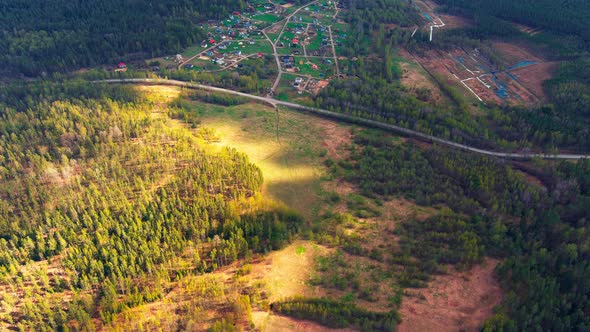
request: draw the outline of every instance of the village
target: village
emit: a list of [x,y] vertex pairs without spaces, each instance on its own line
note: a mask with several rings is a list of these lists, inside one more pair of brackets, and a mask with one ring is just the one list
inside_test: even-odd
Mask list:
[[[261,66],[276,73],[272,79],[260,81],[267,86],[264,90],[267,95],[287,99],[318,94],[332,79],[340,74],[338,60],[347,59],[338,56],[338,49],[346,45],[348,27],[342,19],[343,6],[336,1],[326,0],[318,0],[300,6],[284,1],[253,0],[247,3],[247,8],[242,12],[235,11],[225,19],[204,21],[198,26],[207,32],[207,38],[179,54],[152,59],[148,62],[169,70],[181,70],[218,75],[229,72],[238,72],[250,65]],[[126,70],[120,66],[119,71]]]

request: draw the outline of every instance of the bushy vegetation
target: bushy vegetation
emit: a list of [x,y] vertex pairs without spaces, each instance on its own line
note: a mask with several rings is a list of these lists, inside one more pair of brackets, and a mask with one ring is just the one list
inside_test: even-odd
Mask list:
[[350,303],[340,302],[322,298],[295,298],[293,299],[272,303],[271,308],[273,311],[304,319],[310,319],[318,322],[324,325],[336,328],[355,327],[364,331],[395,331],[397,324],[400,320],[399,316],[396,312],[382,313],[369,312]]
[[245,65],[237,71],[233,72],[210,73],[194,71],[190,70],[164,71],[160,74],[166,78],[197,82],[204,84],[217,86],[225,88],[233,89],[244,92],[255,93],[260,93],[267,92],[271,85],[269,79],[276,77],[277,73],[277,69],[274,65],[274,59],[267,57],[262,59],[251,60]]

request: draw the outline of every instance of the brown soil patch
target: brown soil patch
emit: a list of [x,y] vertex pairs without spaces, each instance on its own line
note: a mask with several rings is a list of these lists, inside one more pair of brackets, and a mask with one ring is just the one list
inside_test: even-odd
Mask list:
[[[459,90],[463,92],[464,97],[468,100],[477,100],[475,96],[460,82],[462,81],[483,73],[473,64],[466,62],[463,64],[455,60],[456,56],[460,56],[464,59],[467,59],[472,62],[476,62],[470,58],[470,54],[462,50],[458,49],[450,52],[434,51],[425,52],[422,56],[415,56],[416,61],[420,63],[425,70],[432,75],[444,80],[448,84],[456,86]],[[485,100],[484,97],[479,97],[481,98]]]
[[416,218],[420,220],[424,220],[429,217],[436,213],[436,209],[417,206],[416,204],[404,198],[397,198],[399,199],[394,199],[384,202],[382,210],[383,214],[381,217],[384,220],[396,221],[397,220],[406,220],[409,218]]
[[349,127],[344,127],[332,121],[321,119],[316,120],[316,125],[319,127],[323,134],[322,147],[327,150],[327,154],[330,158],[338,160],[347,158],[350,152],[345,148],[352,143],[353,136]]
[[446,25],[442,28],[445,29],[457,29],[462,28],[469,27],[473,26],[473,22],[470,20],[466,18],[458,16],[443,14],[438,14],[438,15]]
[[271,34],[278,33],[281,29],[282,25],[280,24],[272,24],[274,25],[270,26],[266,32],[268,33],[266,34]]
[[543,85],[544,82],[552,77],[554,72],[558,66],[558,62],[546,62],[544,63],[540,63],[517,69],[511,71],[511,74],[517,78],[519,82],[525,86],[541,100],[546,100],[547,97]]
[[499,261],[487,259],[480,265],[476,266],[469,271],[461,272],[453,270],[447,275],[437,276],[430,284],[428,288],[407,291],[412,295],[404,297],[400,311],[403,320],[399,327],[399,331],[403,332],[414,331],[477,331],[484,320],[493,314],[493,308],[502,301],[502,293],[499,283],[494,277],[494,270]]
[[518,173],[521,174],[527,183],[536,185],[543,188],[546,188],[542,181],[537,177],[533,175],[520,170],[514,170]]
[[512,44],[505,42],[497,41],[492,44],[493,48],[498,51],[498,55],[506,62],[507,68],[521,61],[528,61],[541,62],[544,60],[521,45]]
[[415,91],[418,89],[424,88],[430,90],[430,102],[437,103],[443,100],[443,96],[439,87],[434,83],[431,80],[427,75],[412,67],[410,64],[401,62],[400,66],[402,70],[402,77],[401,81],[404,86]]
[[323,89],[328,86],[329,82],[330,81],[324,80],[320,80],[315,87],[313,94],[316,95]]

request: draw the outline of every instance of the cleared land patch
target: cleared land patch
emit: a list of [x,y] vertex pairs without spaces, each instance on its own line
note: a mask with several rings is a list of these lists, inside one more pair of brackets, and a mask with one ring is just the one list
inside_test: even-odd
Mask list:
[[399,331],[403,332],[418,331],[478,331],[482,321],[493,314],[493,308],[501,302],[502,294],[499,283],[494,277],[494,270],[498,262],[488,258],[481,264],[474,267],[470,271],[461,272],[451,269],[448,274],[435,277],[430,283],[428,288],[407,290],[400,310],[403,320],[399,327]]
[[[416,97],[422,100],[432,102],[437,104],[445,99],[438,85],[433,82],[425,71],[414,62],[399,62],[402,71],[401,84],[411,90]],[[411,55],[407,55],[403,58],[409,59]]]

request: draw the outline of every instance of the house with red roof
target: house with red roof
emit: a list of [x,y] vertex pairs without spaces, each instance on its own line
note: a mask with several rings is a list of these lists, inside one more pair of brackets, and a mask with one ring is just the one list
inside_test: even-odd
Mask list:
[[127,68],[126,63],[122,62],[119,62],[117,65],[117,69],[116,67],[115,72],[126,72],[127,70]]

